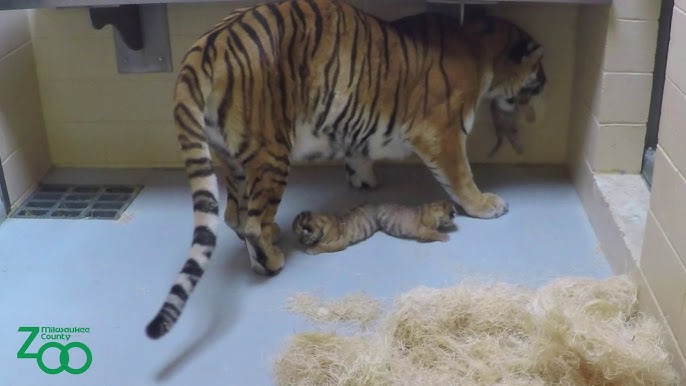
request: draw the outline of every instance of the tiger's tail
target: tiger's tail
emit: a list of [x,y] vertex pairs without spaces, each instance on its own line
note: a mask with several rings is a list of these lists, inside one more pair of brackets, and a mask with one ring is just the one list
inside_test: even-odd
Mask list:
[[174,102],[174,119],[186,172],[189,179],[192,192],[194,215],[194,232],[189,256],[172,286],[162,307],[146,329],[147,336],[153,339],[159,338],[167,333],[178,319],[190,295],[206,269],[216,244],[219,219],[218,202],[218,182],[211,160],[210,146],[206,136],[204,117],[205,100],[211,89],[211,79],[195,69],[200,67],[192,65],[193,60],[199,61],[200,51],[191,50],[186,58],[177,78]]

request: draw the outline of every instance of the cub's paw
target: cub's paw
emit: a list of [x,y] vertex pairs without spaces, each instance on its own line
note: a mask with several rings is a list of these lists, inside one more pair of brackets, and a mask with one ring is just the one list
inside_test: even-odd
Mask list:
[[469,216],[480,218],[487,219],[500,217],[508,212],[508,204],[503,199],[496,195],[491,193],[482,193],[475,202],[464,203],[463,207]]
[[307,248],[306,247],[305,251],[307,254],[314,255],[320,254],[324,252],[326,252],[317,246],[312,246]]
[[435,241],[446,242],[450,240],[450,236],[448,234],[442,233],[437,233],[434,239]]

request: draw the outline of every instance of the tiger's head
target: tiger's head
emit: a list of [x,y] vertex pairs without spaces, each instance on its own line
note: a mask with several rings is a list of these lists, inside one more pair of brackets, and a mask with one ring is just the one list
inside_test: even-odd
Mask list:
[[318,243],[326,234],[332,225],[332,218],[326,215],[309,211],[303,211],[295,217],[292,223],[292,229],[301,244],[307,246],[312,246]]
[[529,34],[521,28],[513,23],[501,18],[486,15],[482,15],[465,22],[464,30],[468,37],[485,49],[485,59],[491,63],[491,81],[485,97],[507,100],[511,103],[516,100],[519,104],[526,104],[533,97],[540,94],[546,85],[547,79],[543,64],[543,47]]
[[421,213],[421,220],[427,227],[441,231],[455,230],[455,225],[452,220],[457,216],[457,212],[453,203],[447,200],[443,200],[423,205]]

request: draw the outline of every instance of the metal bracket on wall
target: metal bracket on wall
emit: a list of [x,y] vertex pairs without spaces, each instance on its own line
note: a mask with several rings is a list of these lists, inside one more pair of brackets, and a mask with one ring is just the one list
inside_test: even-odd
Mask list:
[[436,12],[444,14],[455,18],[459,20],[460,25],[464,24],[465,8],[465,3],[463,2],[450,1],[436,0],[427,0],[426,2],[427,10],[431,12]]
[[110,7],[95,7],[89,9],[91,21],[94,28],[101,29],[110,23],[115,29],[114,37],[118,71],[123,74],[132,73],[171,72],[172,67],[166,4],[145,4],[143,5],[126,5]]

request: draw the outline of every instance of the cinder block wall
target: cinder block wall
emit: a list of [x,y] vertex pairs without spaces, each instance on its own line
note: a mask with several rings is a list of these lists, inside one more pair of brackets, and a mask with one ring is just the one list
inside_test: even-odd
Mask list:
[[577,29],[574,101],[570,123],[570,137],[568,143],[568,161],[575,176],[588,175],[589,171],[598,172],[619,172],[636,173],[640,171],[650,100],[660,1],[630,0],[614,1],[612,6],[580,6]]
[[686,352],[686,208],[682,203],[686,196],[686,152],[684,148],[686,138],[686,0],[676,0],[673,14],[666,78],[659,132],[659,142],[656,155],[650,206],[647,221],[640,266],[652,292],[667,320],[682,352]]
[[29,190],[47,171],[50,165],[37,78],[34,57],[26,11],[0,11],[0,159],[8,187],[10,204],[15,204],[21,196]]
[[[650,101],[660,6],[660,1],[623,0],[606,7],[580,6],[578,17],[573,103],[568,144],[568,162],[574,183],[600,238],[609,228],[616,227],[611,218],[596,213],[608,211],[607,203],[597,187],[597,173],[636,174],[640,172]],[[644,310],[664,314],[675,338],[668,337],[676,368],[686,377],[686,363],[682,354],[686,349],[686,240],[683,233],[686,228],[686,208],[679,203],[686,195],[686,157],[682,147],[686,140],[684,129],[686,114],[686,0],[677,0],[673,16],[667,73],[659,132],[660,136],[641,254],[634,263],[638,268],[625,267],[639,282],[641,303]],[[613,251],[619,249],[612,245],[603,245]],[[643,210],[637,201],[635,210]],[[636,217],[645,214],[636,212]]]
[[[145,167],[181,166],[171,119],[171,98],[175,73],[121,75],[117,73],[111,26],[97,32],[91,27],[87,11],[83,9],[31,11],[33,39],[38,66],[38,73],[52,160],[56,166]],[[563,164],[566,159],[573,67],[572,54],[574,50],[577,5],[516,4],[512,5],[498,4],[493,10],[519,23],[544,44],[550,86],[546,91],[546,104],[538,122],[523,128],[521,135],[526,154],[519,156],[506,144],[493,160],[486,157],[496,139],[487,112],[482,110],[469,143],[470,158],[476,162],[509,162]],[[255,2],[238,1],[216,4],[168,5],[168,14],[173,60],[176,69],[186,50],[198,36],[232,10]],[[383,18],[392,19],[422,11],[426,7],[423,0],[359,0],[350,2]]]

